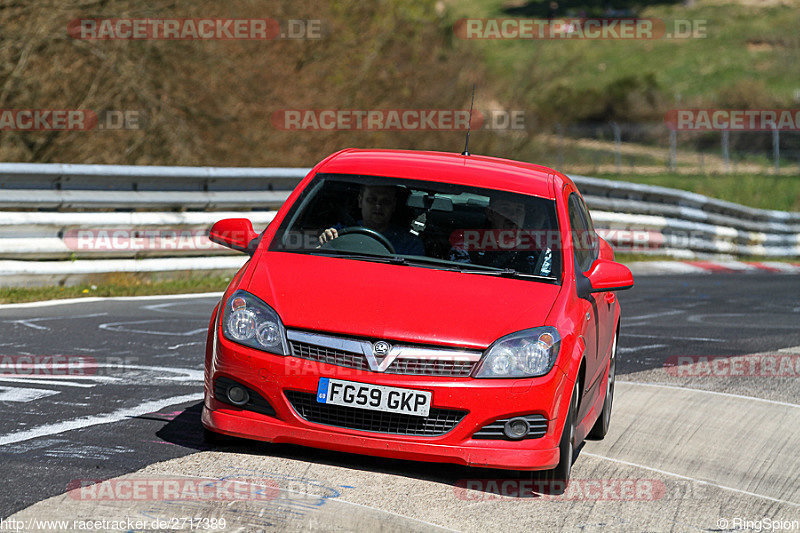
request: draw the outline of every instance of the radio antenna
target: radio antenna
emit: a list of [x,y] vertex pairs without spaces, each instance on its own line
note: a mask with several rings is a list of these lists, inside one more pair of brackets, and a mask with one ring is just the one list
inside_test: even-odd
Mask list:
[[471,102],[469,116],[468,127],[467,131],[466,136],[465,148],[461,155],[468,156],[470,155],[468,148],[470,134],[471,126],[471,119],[473,108],[475,92],[475,83],[473,83],[472,99]]

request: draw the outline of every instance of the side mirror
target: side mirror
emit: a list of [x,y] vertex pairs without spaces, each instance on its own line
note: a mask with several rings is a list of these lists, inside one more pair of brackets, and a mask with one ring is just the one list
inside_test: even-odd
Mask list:
[[629,268],[619,263],[605,259],[597,259],[587,273],[587,277],[591,287],[588,292],[593,293],[628,289],[634,286],[633,276]]
[[250,220],[242,218],[234,218],[220,220],[213,225],[209,232],[209,238],[211,241],[237,251],[253,254],[258,243],[257,239],[258,235],[254,230]]

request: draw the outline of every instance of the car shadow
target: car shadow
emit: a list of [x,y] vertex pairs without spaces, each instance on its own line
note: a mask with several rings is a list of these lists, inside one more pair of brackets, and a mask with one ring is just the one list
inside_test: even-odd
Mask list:
[[[533,473],[472,467],[443,463],[434,463],[384,458],[325,450],[290,444],[274,444],[258,441],[226,437],[216,444],[206,443],[201,422],[202,401],[186,409],[162,427],[156,434],[161,439],[172,444],[200,451],[212,451],[270,457],[345,468],[352,470],[388,474],[452,486],[457,498],[480,500],[485,498],[471,496],[468,490],[488,493],[492,499],[538,498],[564,493],[564,483],[545,481],[541,473]],[[581,449],[582,444],[575,452],[576,461]],[[525,492],[517,497],[516,492]],[[510,480],[511,484],[501,484]]]

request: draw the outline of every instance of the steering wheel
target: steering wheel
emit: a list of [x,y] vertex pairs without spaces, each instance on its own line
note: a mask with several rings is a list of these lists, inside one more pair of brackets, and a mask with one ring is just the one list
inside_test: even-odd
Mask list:
[[360,234],[373,239],[378,242],[388,250],[391,254],[395,254],[396,252],[392,244],[384,235],[377,231],[363,226],[349,226],[338,231],[339,237],[349,234]]

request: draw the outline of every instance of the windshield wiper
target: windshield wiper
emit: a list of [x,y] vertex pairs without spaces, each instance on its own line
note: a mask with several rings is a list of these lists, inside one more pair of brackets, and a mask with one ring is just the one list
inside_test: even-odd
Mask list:
[[339,252],[331,250],[313,250],[305,253],[312,255],[319,255],[329,257],[334,257],[357,260],[370,261],[391,264],[406,265],[407,263],[404,257],[398,256],[390,256],[367,254],[363,253]]
[[485,275],[492,275],[500,277],[535,279],[547,280],[552,281],[556,280],[557,278],[550,276],[546,276],[534,274],[524,273],[511,268],[501,268],[479,265],[465,264],[464,268],[458,269],[463,273]]
[[397,259],[406,259],[402,264],[413,265],[422,265],[435,267],[441,270],[452,271],[470,274],[476,274],[491,275],[503,277],[535,279],[548,280],[553,281],[558,279],[555,277],[524,273],[511,268],[502,268],[485,265],[458,262],[454,261],[427,257],[412,256],[408,257],[397,257]]
[[306,252],[308,254],[349,259],[369,261],[406,266],[418,266],[426,268],[434,268],[438,270],[451,271],[457,272],[460,271],[460,264],[456,264],[451,261],[427,257],[417,256],[402,256],[398,255],[390,256],[345,252],[341,253],[331,250],[317,250]]
[[399,256],[396,258],[403,260],[403,264],[410,265],[421,266],[431,268],[435,268],[439,270],[452,271],[459,271],[459,265],[452,262],[452,261],[434,258],[419,256],[407,256],[405,257]]

